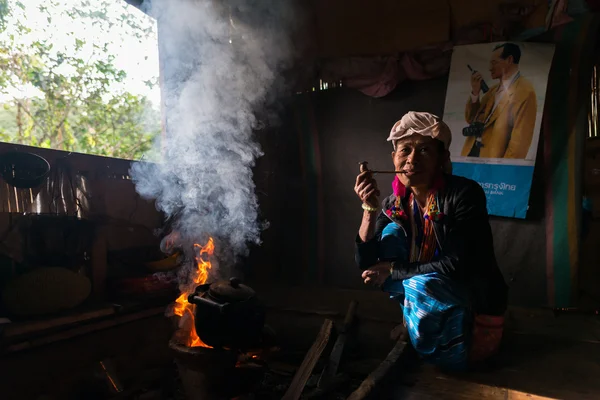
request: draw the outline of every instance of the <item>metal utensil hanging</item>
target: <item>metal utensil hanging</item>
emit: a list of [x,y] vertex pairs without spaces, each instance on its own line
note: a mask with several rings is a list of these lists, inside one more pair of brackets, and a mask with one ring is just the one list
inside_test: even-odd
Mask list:
[[54,163],[51,174],[44,184],[35,202],[33,212],[37,214],[49,214],[75,216],[79,218],[85,218],[89,210],[90,190],[87,176],[83,172],[73,170],[70,165],[67,157],[57,159]]
[[4,180],[0,185],[0,211],[14,213],[59,215],[72,216],[82,219],[87,217],[89,209],[90,193],[88,178],[85,173],[72,170],[69,160],[70,153],[63,157],[54,159],[52,169],[47,160],[35,154],[15,151],[0,154],[0,175]]

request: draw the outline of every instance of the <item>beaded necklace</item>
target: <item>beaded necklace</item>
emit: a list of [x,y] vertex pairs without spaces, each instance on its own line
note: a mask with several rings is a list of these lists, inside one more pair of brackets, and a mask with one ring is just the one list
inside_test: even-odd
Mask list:
[[[432,260],[435,254],[437,246],[437,241],[434,230],[434,221],[439,221],[443,216],[438,207],[435,192],[431,192],[428,197],[425,214],[421,214],[420,208],[411,193],[409,200],[409,205],[411,233],[411,241],[410,262],[428,262]],[[420,246],[418,243],[421,235]]]
[[388,210],[387,211],[388,216],[389,216],[396,219],[405,220],[407,217],[406,213],[403,210],[402,203],[401,205],[402,200],[402,196],[400,195],[396,195],[396,198],[393,206]]
[[[403,209],[402,200],[406,193],[406,189],[397,176],[392,183],[395,199],[394,203],[391,208],[387,209],[386,213],[390,218],[398,220],[409,220],[411,232],[410,262],[428,262],[432,260],[435,255],[437,248],[437,241],[434,229],[434,221],[441,221],[444,217],[444,213],[439,210],[437,199],[438,190],[444,185],[443,175],[439,175],[434,181],[432,189],[428,196],[424,214],[422,214],[420,209],[411,192],[407,206],[408,216]],[[421,240],[417,240],[422,233]],[[417,221],[416,216],[420,219]]]

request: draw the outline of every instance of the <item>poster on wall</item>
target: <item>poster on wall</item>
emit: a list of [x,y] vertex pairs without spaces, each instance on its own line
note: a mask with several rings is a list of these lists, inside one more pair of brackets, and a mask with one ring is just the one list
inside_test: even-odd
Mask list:
[[453,174],[467,177],[480,183],[486,194],[488,205],[488,212],[492,215],[525,219],[538,146],[548,76],[554,53],[554,44],[498,42],[454,47],[444,110],[444,119],[451,129],[453,137],[450,149],[453,167]]

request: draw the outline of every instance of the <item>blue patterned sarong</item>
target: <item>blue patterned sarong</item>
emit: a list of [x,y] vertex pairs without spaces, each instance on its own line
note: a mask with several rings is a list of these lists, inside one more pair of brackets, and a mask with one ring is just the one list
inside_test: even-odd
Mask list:
[[466,296],[462,295],[463,289],[456,287],[455,283],[441,274],[437,273],[430,274],[420,275],[401,281],[393,281],[389,278],[384,284],[383,290],[389,293],[391,298],[400,301],[406,325],[411,342],[416,351],[427,361],[448,369],[457,370],[466,369],[468,356],[467,334],[469,323],[468,302]]
[[[460,285],[440,273],[431,273],[417,276],[401,281],[394,281],[388,278],[383,286],[383,291],[390,293],[390,298],[399,301],[403,312],[406,325],[411,342],[416,351],[427,361],[451,370],[464,370],[467,366],[468,356],[467,333],[469,329],[470,317],[466,292]],[[381,258],[391,259],[395,253],[399,259],[407,259],[407,251],[408,243],[403,230],[387,226],[382,235],[380,246]],[[393,240],[388,236],[395,236]]]

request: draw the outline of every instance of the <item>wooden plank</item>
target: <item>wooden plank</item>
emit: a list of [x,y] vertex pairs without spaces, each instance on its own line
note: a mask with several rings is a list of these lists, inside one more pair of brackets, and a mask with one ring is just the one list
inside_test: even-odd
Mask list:
[[7,339],[43,331],[54,328],[70,325],[72,324],[108,316],[114,314],[115,312],[114,306],[110,305],[99,309],[48,319],[9,324],[4,327],[2,337]]
[[2,354],[11,353],[49,344],[102,330],[141,319],[146,318],[164,313],[164,307],[162,306],[114,317],[110,319],[88,324],[51,335],[45,336],[9,346],[2,351]]
[[597,377],[600,373],[600,345],[552,339],[542,336],[537,337],[509,335],[505,339],[503,351],[498,355],[493,370],[473,371],[461,374],[444,374],[433,365],[422,365],[416,373],[401,377],[403,381],[390,385],[389,392],[384,394],[384,398],[403,399],[431,399],[448,398],[448,393],[454,394],[453,399],[468,400],[486,400],[563,399],[590,400],[600,398],[600,383]]
[[408,336],[406,330],[400,337],[396,344],[386,358],[361,384],[348,398],[347,400],[362,400],[368,397],[376,386],[378,385],[387,374],[391,368],[398,360],[403,353],[407,345],[406,340]]
[[[390,394],[391,398],[395,398],[407,400],[423,400],[446,399],[450,398],[458,400],[556,400],[556,397],[548,397],[508,388],[466,381],[446,376],[442,376],[435,373],[431,367],[427,367],[418,377],[418,381],[414,386],[398,388]],[[451,392],[452,396],[448,397]]]
[[288,389],[282,399],[283,400],[297,400],[299,399],[310,376],[316,364],[329,341],[333,325],[333,321],[329,319],[326,319],[323,324],[319,333],[315,341],[305,357],[300,367],[296,373]]
[[352,300],[348,308],[344,321],[329,358],[328,362],[323,370],[316,387],[324,389],[332,383],[336,377],[348,334],[354,322],[358,301]]

